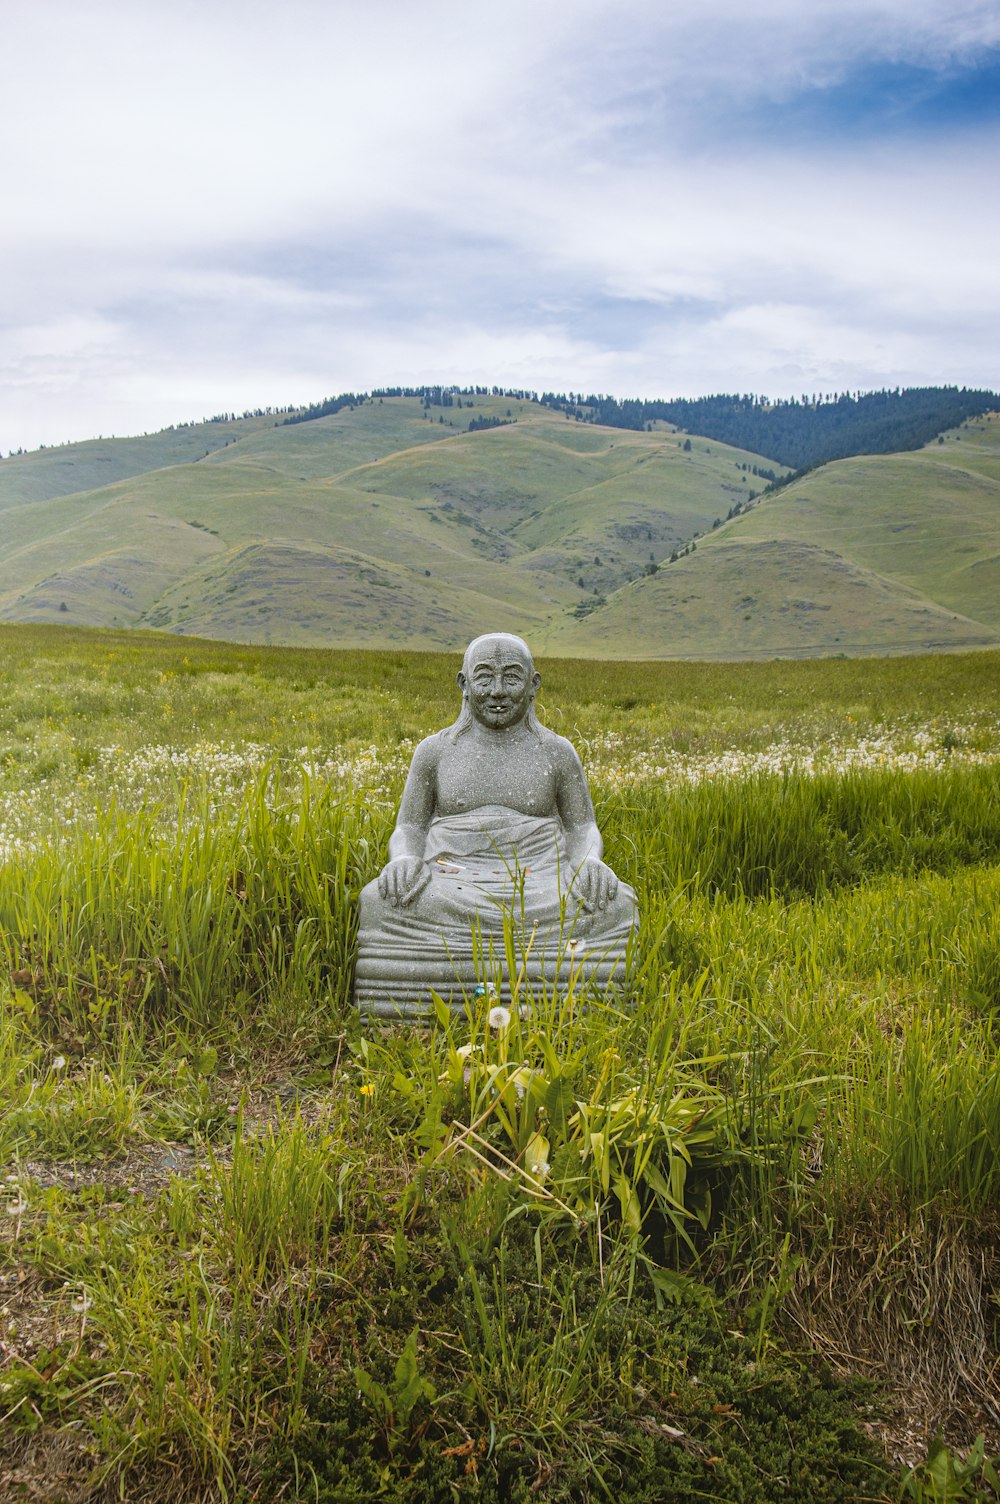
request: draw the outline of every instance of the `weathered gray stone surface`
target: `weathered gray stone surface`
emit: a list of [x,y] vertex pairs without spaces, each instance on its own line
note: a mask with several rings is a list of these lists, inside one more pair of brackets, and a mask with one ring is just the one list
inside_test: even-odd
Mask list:
[[603,983],[623,976],[626,946],[638,922],[635,895],[601,859],[603,848],[582,766],[570,742],[539,724],[532,705],[540,680],[525,642],[508,634],[487,634],[469,644],[458,680],[464,700],[458,721],[421,742],[414,753],[384,871],[361,892],[355,998],[363,1015],[420,1017],[430,1011],[432,990],[459,1008],[478,985],[496,979],[498,999],[508,1000],[523,980],[531,987],[576,977]]

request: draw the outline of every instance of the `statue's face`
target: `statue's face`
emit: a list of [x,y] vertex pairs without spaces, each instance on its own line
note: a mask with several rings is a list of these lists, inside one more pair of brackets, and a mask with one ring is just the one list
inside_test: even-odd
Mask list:
[[531,658],[518,639],[498,635],[484,638],[474,644],[471,657],[458,680],[468,696],[473,715],[480,724],[492,729],[506,729],[519,723],[527,714],[541,677],[535,672]]

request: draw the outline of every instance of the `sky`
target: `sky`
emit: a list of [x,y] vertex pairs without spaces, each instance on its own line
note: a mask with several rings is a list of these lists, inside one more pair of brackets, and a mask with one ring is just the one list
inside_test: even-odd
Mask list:
[[347,390],[438,382],[657,397],[740,391],[782,396],[912,385],[1000,386],[1000,0],[509,0],[493,8],[416,0],[53,0],[4,0],[5,81],[0,96],[0,451],[146,431],[223,412],[310,402]]

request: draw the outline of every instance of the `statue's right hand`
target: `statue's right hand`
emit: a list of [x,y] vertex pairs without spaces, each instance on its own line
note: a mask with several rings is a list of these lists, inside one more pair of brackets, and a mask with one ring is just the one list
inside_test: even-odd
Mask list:
[[415,900],[431,880],[431,870],[423,859],[416,857],[401,857],[387,863],[378,877],[378,889],[381,897],[395,907],[405,907]]

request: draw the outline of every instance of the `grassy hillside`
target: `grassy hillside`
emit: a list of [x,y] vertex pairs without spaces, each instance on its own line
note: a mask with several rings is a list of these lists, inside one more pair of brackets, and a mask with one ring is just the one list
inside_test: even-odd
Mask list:
[[843,460],[797,482],[744,520],[732,535],[748,544],[766,537],[833,549],[859,567],[871,569],[909,588],[950,611],[971,617],[993,628],[1000,628],[1000,415],[994,414],[966,424],[916,453]]
[[[574,424],[536,404],[504,398],[477,398],[475,405],[426,410],[418,398],[370,402],[306,424],[261,427],[196,463],[157,470],[85,493],[56,497],[13,509],[0,574],[0,615],[8,619],[158,627],[246,640],[450,646],[491,622],[536,635],[550,620],[640,574],[751,493],[744,465],[756,458],[703,440],[687,452],[671,433],[613,434]],[[469,420],[500,417],[506,426],[469,433]]]
[[622,591],[580,624],[559,624],[545,639],[549,649],[595,653],[751,655],[832,652],[865,653],[987,645],[1000,641],[1000,415],[992,415],[966,424],[919,452],[854,458],[829,464],[775,493],[697,542],[697,550]]
[[[389,454],[427,445],[465,431],[470,417],[483,410],[435,409],[431,418],[418,399],[387,399],[368,402],[339,411],[335,416],[294,424],[277,423],[249,437],[230,455],[215,453],[210,462],[262,464],[300,480],[348,476],[353,469],[373,463]],[[514,407],[518,412],[533,405],[491,402],[489,411]]]
[[188,424],[137,437],[99,439],[62,445],[5,458],[0,465],[0,510],[24,503],[80,492],[152,470],[196,461],[262,429],[270,429],[276,420],[271,416],[223,422]]
[[[81,483],[99,464],[85,445],[4,462],[26,493],[4,510],[5,546],[0,563],[0,619],[153,628],[244,641],[451,649],[486,627],[503,625],[552,652],[614,657],[864,654],[984,646],[1000,641],[1000,416],[972,420],[918,452],[842,459],[748,505],[763,484],[752,472],[760,457],[659,425],[650,431],[598,427],[524,399],[479,396],[458,406],[427,406],[419,397],[367,400],[326,417],[290,426],[259,418],[126,442],[117,464],[156,459],[158,467],[88,490]],[[200,451],[196,462],[172,462],[186,446]],[[468,423],[485,419],[503,424],[470,433]],[[71,494],[41,494],[59,484],[77,487]],[[25,499],[32,474],[40,496]]]
[[917,593],[849,562],[833,549],[781,538],[756,542],[699,544],[697,551],[614,598],[613,602],[581,623],[552,630],[543,638],[546,651],[646,657],[677,656],[758,657],[763,655],[864,654],[977,646],[1000,642],[1000,632],[935,605]]

